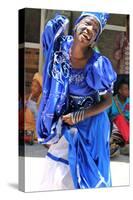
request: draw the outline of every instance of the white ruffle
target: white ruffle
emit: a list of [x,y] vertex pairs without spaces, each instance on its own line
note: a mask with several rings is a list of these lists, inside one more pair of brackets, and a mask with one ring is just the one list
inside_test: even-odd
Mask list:
[[[47,156],[46,155],[44,162],[44,172],[41,183],[41,188],[43,188],[45,190],[59,190],[70,189],[74,189],[74,187],[72,179],[70,172],[70,167],[64,163],[53,160]],[[63,159],[67,160],[68,148],[68,144],[64,136],[62,136],[58,143],[55,144],[51,146],[48,152],[53,155],[57,157],[63,158]]]

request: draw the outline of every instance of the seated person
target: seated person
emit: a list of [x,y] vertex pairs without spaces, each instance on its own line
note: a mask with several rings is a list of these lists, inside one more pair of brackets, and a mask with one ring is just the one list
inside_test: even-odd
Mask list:
[[[110,149],[111,157],[114,157],[115,155],[119,155],[121,149],[121,152],[125,147],[125,152],[123,151],[123,154],[128,154],[129,154],[129,114],[129,85],[127,81],[123,79],[121,82],[119,82],[117,93],[114,97],[113,95],[112,104],[112,106],[108,109],[108,113],[111,123],[112,126],[111,137],[110,141],[111,145]],[[124,148],[119,148],[121,147],[124,147]]]
[[33,135],[33,139],[34,141],[37,140],[36,131],[36,121],[38,110],[38,109],[40,102],[42,91],[42,77],[39,73],[35,73],[34,77],[33,78],[31,88],[31,92],[26,99],[25,106],[25,134],[27,135],[31,135],[31,134]]

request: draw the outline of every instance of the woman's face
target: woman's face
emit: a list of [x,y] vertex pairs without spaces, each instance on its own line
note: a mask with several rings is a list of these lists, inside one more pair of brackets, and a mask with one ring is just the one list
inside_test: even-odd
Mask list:
[[76,30],[75,35],[76,37],[80,42],[85,44],[89,46],[94,42],[99,32],[99,27],[100,29],[99,23],[95,18],[91,17],[87,17],[89,16],[85,17],[76,25]]

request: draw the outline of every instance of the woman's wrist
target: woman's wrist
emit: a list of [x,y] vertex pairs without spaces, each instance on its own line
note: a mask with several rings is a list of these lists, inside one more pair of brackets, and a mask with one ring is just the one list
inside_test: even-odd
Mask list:
[[79,122],[84,120],[85,118],[85,110],[82,110],[78,111],[71,113],[71,117],[73,124],[75,124]]

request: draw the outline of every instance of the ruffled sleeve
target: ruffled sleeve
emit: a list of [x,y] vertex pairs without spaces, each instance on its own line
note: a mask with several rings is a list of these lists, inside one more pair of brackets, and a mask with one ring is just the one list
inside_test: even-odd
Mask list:
[[[43,144],[47,143],[51,144],[57,142],[59,138],[58,129],[60,123],[59,122],[59,117],[61,116],[61,112],[63,112],[67,94],[68,82],[67,78],[68,79],[69,78],[68,73],[69,71],[67,63],[67,59],[65,55],[60,50],[62,46],[62,41],[64,41],[66,37],[64,37],[66,28],[69,21],[66,17],[60,15],[56,15],[56,17],[48,22],[45,27],[42,38],[43,49],[43,53],[45,58],[45,60],[43,72],[43,91],[38,113],[36,125],[36,131],[38,135],[38,141]],[[64,71],[61,69],[65,69]]]
[[46,57],[49,50],[51,50],[51,46],[58,37],[58,36],[62,36],[60,35],[65,33],[64,32],[66,29],[68,25],[69,21],[65,16],[60,15],[56,15],[54,19],[49,20],[45,26],[42,37],[43,53],[45,57]]
[[109,59],[106,57],[99,54],[96,55],[98,56],[94,56],[93,61],[89,67],[88,67],[87,71],[87,75],[86,80],[88,84],[88,86],[92,88],[93,90],[98,91],[100,95],[104,94],[108,92],[113,92],[113,85],[116,80],[117,75],[116,74]]

